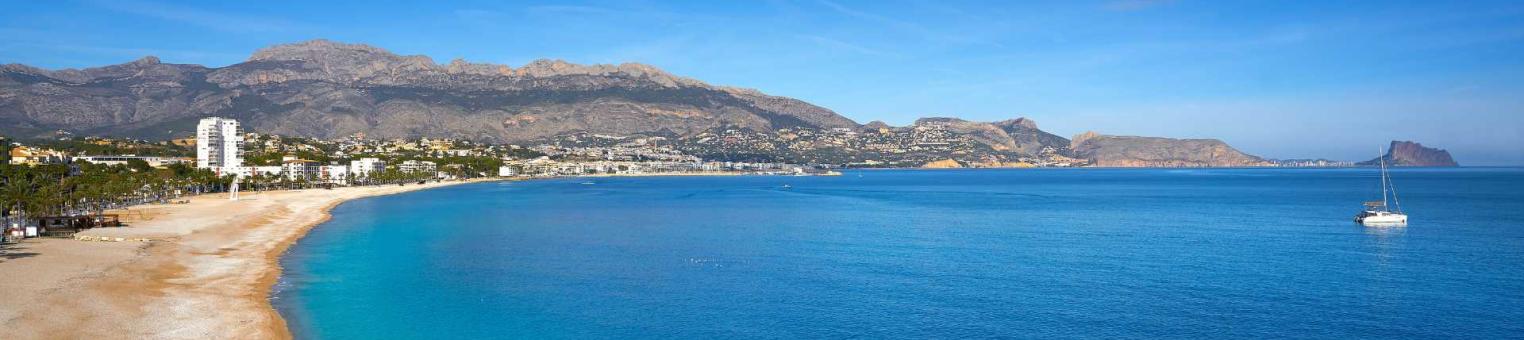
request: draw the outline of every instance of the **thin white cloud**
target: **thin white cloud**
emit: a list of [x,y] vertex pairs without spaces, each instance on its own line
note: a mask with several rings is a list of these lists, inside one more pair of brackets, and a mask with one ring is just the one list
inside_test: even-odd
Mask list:
[[595,15],[607,15],[618,14],[619,11],[607,8],[590,6],[560,5],[544,5],[540,6],[530,6],[525,9],[532,13],[545,13],[568,14]]
[[601,20],[606,19],[635,20],[636,21],[645,20],[660,23],[678,20],[691,20],[694,14],[679,14],[651,7],[609,7],[570,5],[541,5],[524,7],[524,12],[530,15],[550,17],[579,18],[588,18],[595,17]]
[[946,34],[929,28],[918,23],[854,9],[829,0],[819,0],[820,4],[836,12],[847,16],[877,23],[899,31],[906,32],[926,40],[945,43],[989,45],[994,46],[1000,46],[1000,44],[979,39],[974,36],[966,34]]
[[898,54],[871,48],[827,37],[815,35],[799,35],[800,38],[807,40],[813,43],[831,50],[844,51],[867,55],[876,56],[891,57],[898,56]]

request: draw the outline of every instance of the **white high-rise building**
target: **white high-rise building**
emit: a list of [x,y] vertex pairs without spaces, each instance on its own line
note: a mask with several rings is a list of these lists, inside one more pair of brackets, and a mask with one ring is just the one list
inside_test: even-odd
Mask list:
[[241,150],[243,142],[243,138],[236,120],[218,117],[210,117],[201,119],[197,127],[197,160],[196,167],[201,168],[221,168],[242,167],[242,162]]
[[367,177],[374,173],[384,170],[386,166],[385,162],[377,158],[361,158],[361,159],[351,161],[349,165],[349,171],[359,177]]

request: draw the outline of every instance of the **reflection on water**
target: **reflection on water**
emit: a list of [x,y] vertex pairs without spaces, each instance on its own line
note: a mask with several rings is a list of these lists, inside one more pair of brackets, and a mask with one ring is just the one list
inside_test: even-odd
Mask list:
[[1357,224],[1368,237],[1368,241],[1374,248],[1375,254],[1384,268],[1393,257],[1395,252],[1402,246],[1402,241],[1407,230],[1406,225],[1401,224],[1389,225],[1374,225],[1366,226]]

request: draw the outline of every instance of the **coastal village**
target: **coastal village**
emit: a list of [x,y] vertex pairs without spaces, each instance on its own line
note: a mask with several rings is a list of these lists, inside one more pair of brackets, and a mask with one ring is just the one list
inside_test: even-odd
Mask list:
[[[840,168],[1066,167],[1089,165],[1088,161],[1066,157],[1051,145],[1028,157],[998,150],[958,130],[946,120],[930,120],[899,129],[876,123],[856,128],[784,128],[771,132],[729,127],[680,136],[619,136],[577,132],[516,145],[443,138],[390,139],[368,138],[363,132],[329,140],[248,131],[235,119],[212,117],[199,120],[194,135],[159,141],[77,136],[60,130],[53,137],[3,142],[8,171],[28,171],[28,176],[9,176],[6,185],[11,192],[24,193],[7,196],[5,213],[8,235],[68,235],[73,228],[50,227],[43,217],[57,217],[76,226],[88,225],[80,216],[134,204],[171,202],[186,195],[239,189],[250,191],[389,184],[481,178],[538,178],[572,176],[634,176],[676,174],[739,174],[794,175],[833,174]],[[93,189],[105,181],[134,182],[134,187],[115,186],[107,192]]]
[[[696,174],[818,175],[836,173],[821,167],[768,162],[710,162],[657,143],[661,138],[616,138],[620,143],[589,144],[572,141],[531,146],[499,145],[451,139],[375,140],[358,134],[339,140],[327,141],[244,131],[236,120],[214,117],[200,120],[194,137],[157,142],[93,137],[77,138],[68,137],[34,143],[4,141],[7,170],[32,171],[19,177],[7,173],[5,188],[5,230],[3,241],[46,236],[68,237],[78,230],[119,224],[102,211],[143,203],[172,203],[187,195],[214,192],[318,188],[489,178],[540,178],[574,176],[634,176]],[[135,188],[115,188],[112,194],[84,197],[88,184],[59,189],[39,184],[112,172],[140,176],[163,171],[163,180],[145,179]]]
[[[786,128],[765,132],[741,128],[716,128],[684,136],[624,136],[578,133],[535,140],[526,146],[444,138],[376,139],[359,132],[334,141],[246,131],[236,119],[212,117],[199,120],[194,136],[158,141],[75,136],[61,131],[53,138],[2,142],[7,172],[4,193],[5,240],[51,235],[66,236],[84,227],[112,224],[102,211],[142,203],[169,203],[183,196],[213,192],[324,188],[486,178],[541,178],[575,176],[633,176],[699,174],[828,175],[845,168],[1008,168],[1114,166],[1206,166],[1202,163],[1101,162],[1070,157],[1075,152],[1050,140],[1010,144],[981,140],[980,125],[951,119],[926,119],[898,129],[877,122],[856,128]],[[1248,157],[1248,166],[1312,167],[1344,167],[1362,164],[1318,159],[1266,160]],[[1018,119],[1004,127],[1037,129],[1030,121]]]

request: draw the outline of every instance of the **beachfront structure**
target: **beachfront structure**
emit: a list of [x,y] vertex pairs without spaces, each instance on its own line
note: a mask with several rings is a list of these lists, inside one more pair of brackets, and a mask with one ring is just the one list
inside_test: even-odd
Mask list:
[[505,165],[499,167],[498,172],[499,177],[509,177],[517,175],[516,169],[512,166]]
[[251,167],[242,167],[250,170],[246,173],[250,175],[257,174],[263,176],[278,176],[284,172],[284,166],[255,166]]
[[242,155],[243,137],[240,133],[238,122],[232,119],[217,117],[203,118],[198,124],[196,145],[197,153],[196,168],[242,167]]
[[283,158],[282,173],[284,173],[288,179],[310,179],[315,178],[320,175],[322,163],[288,156]]
[[231,175],[239,177],[262,176],[280,176],[284,171],[284,166],[243,166],[239,167],[232,167],[218,168],[219,175]]
[[153,167],[164,167],[173,164],[180,164],[189,163],[190,159],[186,158],[170,157],[138,156],[130,155],[123,155],[119,156],[77,156],[72,158],[74,162],[85,161],[95,164],[116,165],[124,165],[133,160],[141,160]]
[[427,172],[431,173],[437,171],[437,165],[431,161],[407,160],[398,165],[398,171],[409,173],[420,172]]
[[348,170],[353,173],[358,177],[366,177],[374,173],[381,171],[385,169],[386,163],[378,158],[360,158],[362,159],[350,161],[349,168]]
[[324,165],[319,168],[319,176],[324,182],[344,185],[348,184],[349,167],[345,165],[338,165]]

